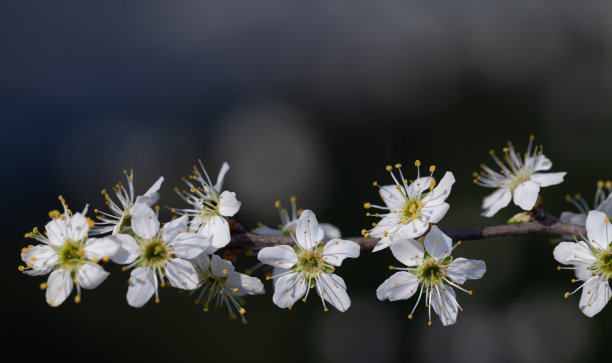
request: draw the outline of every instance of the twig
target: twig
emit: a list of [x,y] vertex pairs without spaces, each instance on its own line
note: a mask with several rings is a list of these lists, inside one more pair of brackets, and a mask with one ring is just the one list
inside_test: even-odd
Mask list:
[[[454,240],[452,241],[463,241],[482,240],[506,237],[520,236],[536,234],[541,235],[561,236],[586,235],[586,229],[582,226],[556,221],[551,224],[549,219],[509,225],[502,225],[468,229],[454,230],[444,230],[442,231]],[[240,247],[268,247],[276,245],[294,245],[294,239],[290,236],[267,236],[250,233],[242,233],[233,235],[229,246]],[[360,245],[362,249],[372,249],[380,239],[376,238],[349,237],[344,239],[354,241]]]

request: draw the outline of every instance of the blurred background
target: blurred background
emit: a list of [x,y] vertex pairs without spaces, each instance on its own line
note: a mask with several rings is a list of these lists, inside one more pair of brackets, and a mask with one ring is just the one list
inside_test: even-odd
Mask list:
[[[388,250],[346,261],[338,272],[347,282],[353,305],[346,313],[324,312],[315,298],[288,311],[273,306],[270,294],[247,298],[248,326],[228,319],[225,309],[206,313],[188,296],[163,288],[159,306],[151,302],[140,310],[129,307],[125,300],[127,274],[110,265],[111,275],[98,289],[84,292],[81,305],[68,300],[58,308],[48,307],[38,286],[46,278],[25,276],[17,271],[20,249],[30,243],[22,234],[48,222],[47,211],[60,208],[56,195],[63,194],[74,209],[104,207],[100,190],[122,179],[121,170],[134,168],[136,190],[142,194],[161,174],[165,177],[160,205],[174,207],[185,206],[172,191],[200,157],[213,176],[225,160],[232,165],[225,184],[244,204],[235,219],[250,229],[260,222],[273,226],[280,222],[273,201],[297,195],[299,207],[313,209],[321,221],[336,224],[346,236],[356,236],[373,221],[364,217],[363,202],[378,200],[372,181],[391,182],[383,166],[400,161],[412,178],[414,159],[437,166],[437,176],[450,169],[457,178],[442,227],[450,229],[500,224],[520,210],[511,205],[490,219],[479,216],[481,199],[491,191],[473,185],[471,175],[483,161],[491,165],[488,149],[501,149],[509,139],[523,152],[532,132],[554,164],[552,171],[569,171],[564,184],[542,189],[546,207],[553,214],[575,209],[564,201],[565,194],[578,192],[591,201],[598,179],[612,179],[610,139],[612,132],[612,3],[604,1],[540,0],[422,0],[315,0],[304,3],[283,0],[235,1],[7,1],[0,3],[0,103],[3,206],[2,212],[2,335],[9,352],[25,358],[86,359],[92,361],[159,360],[373,362],[583,362],[608,357],[612,305],[590,320],[578,310],[578,294],[563,300],[564,292],[572,289],[570,271],[558,272],[547,236],[466,242],[455,254],[488,262],[485,278],[467,283],[474,294],[457,296],[464,309],[454,326],[442,327],[436,316],[428,328],[426,308],[420,306],[413,320],[406,319],[415,301],[378,302],[374,291],[390,274],[387,265],[397,264]],[[239,258],[240,268],[252,267],[254,259]]]

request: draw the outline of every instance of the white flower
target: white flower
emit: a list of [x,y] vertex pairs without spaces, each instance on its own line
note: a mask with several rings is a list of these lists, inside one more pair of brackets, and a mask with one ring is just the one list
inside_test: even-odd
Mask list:
[[560,263],[573,266],[566,268],[575,270],[576,279],[571,282],[582,281],[581,285],[571,293],[567,292],[565,298],[582,289],[582,293],[579,305],[582,312],[587,316],[591,317],[600,312],[612,297],[612,291],[610,287],[610,280],[612,280],[612,225],[606,215],[599,211],[590,211],[586,220],[587,239],[573,242],[561,242],[553,251],[554,258]]
[[459,286],[469,279],[480,279],[486,271],[485,261],[460,258],[453,260],[451,253],[454,249],[451,244],[452,240],[437,227],[433,226],[430,232],[425,236],[424,245],[413,239],[394,240],[390,245],[391,251],[396,258],[407,267],[403,268],[389,267],[394,270],[400,270],[381,284],[377,290],[377,299],[394,301],[407,299],[418,293],[417,301],[408,317],[410,320],[423,294],[425,298],[425,304],[429,309],[429,320],[427,324],[431,325],[431,308],[438,315],[444,326],[454,324],[461,308],[456,299],[455,291],[451,286],[468,293],[473,294]]
[[193,259],[203,253],[211,250],[210,240],[200,235],[187,230],[187,217],[183,216],[165,224],[161,229],[156,213],[150,207],[143,203],[136,203],[133,208],[131,223],[134,236],[126,234],[118,234],[113,237],[122,247],[112,259],[115,263],[128,264],[127,268],[136,267],[131,273],[127,295],[128,304],[134,307],[142,307],[154,294],[158,303],[158,277],[163,285],[165,277],[173,287],[188,290],[195,289],[199,283],[198,275],[194,266],[189,260]]
[[224,161],[216,183],[214,187],[200,160],[200,165],[205,178],[203,177],[201,172],[194,166],[193,174],[188,177],[196,181],[201,185],[197,186],[184,178],[185,183],[190,187],[189,191],[183,190],[182,194],[177,187],[175,190],[180,197],[193,206],[191,209],[177,209],[173,211],[187,215],[192,217],[190,224],[190,228],[196,231],[200,234],[212,240],[212,246],[218,249],[226,246],[231,240],[229,224],[227,218],[234,216],[240,208],[241,204],[236,198],[236,193],[222,190],[222,186],[225,175],[229,169],[229,165]]
[[[277,236],[290,236],[297,226],[298,219],[303,210],[297,208],[297,199],[293,195],[290,199],[291,205],[291,216],[286,209],[281,207],[280,201],[275,201],[275,206],[279,211],[281,222],[276,229],[260,224],[257,228],[253,229],[253,233],[262,235]],[[324,230],[324,239],[341,238],[341,231],[334,225],[327,223],[320,223],[319,226]]]
[[126,189],[121,182],[117,183],[113,190],[119,203],[115,203],[105,189],[101,191],[105,198],[105,203],[110,207],[110,213],[102,212],[96,209],[94,213],[98,213],[96,226],[92,230],[92,234],[102,234],[110,232],[113,234],[121,233],[121,227],[129,227],[129,223],[131,216],[131,210],[135,203],[144,203],[150,206],[156,203],[159,197],[159,190],[164,179],[162,176],[142,195],[135,197],[133,182],[133,170],[128,174],[126,170],[122,171],[126,176],[128,188]]
[[208,311],[210,303],[217,307],[226,305],[229,311],[230,319],[236,319],[239,314],[243,323],[247,323],[244,315],[246,311],[241,305],[239,299],[246,295],[262,294],[265,292],[262,282],[257,278],[248,276],[244,274],[236,272],[231,262],[223,259],[216,255],[209,256],[205,252],[193,260],[199,275],[200,283],[197,288],[201,290],[195,302],[204,304],[204,311]]
[[[438,223],[445,215],[449,208],[449,204],[445,202],[449,195],[455,180],[452,172],[447,172],[437,185],[433,175],[436,166],[429,167],[430,175],[426,177],[420,177],[420,161],[414,162],[417,169],[417,179],[413,181],[405,180],[399,163],[394,166],[399,171],[399,179],[394,175],[392,165],[387,165],[386,170],[390,172],[395,184],[382,186],[379,191],[385,206],[381,206],[365,203],[364,207],[368,209],[372,207],[387,211],[383,214],[366,212],[366,216],[383,217],[378,223],[373,223],[373,228],[368,231],[363,230],[362,234],[366,237],[371,236],[381,239],[374,248],[373,253],[386,248],[395,237],[406,238],[417,238],[426,233],[429,228],[430,223]],[[374,182],[373,186],[378,186],[378,182]]]
[[118,244],[107,238],[88,238],[89,229],[93,222],[85,217],[87,206],[82,213],[72,214],[62,197],[59,196],[64,208],[64,214],[53,210],[49,215],[54,219],[45,226],[46,236],[40,233],[36,227],[31,233],[26,234],[27,238],[32,238],[43,243],[22,249],[21,257],[26,266],[20,266],[20,270],[29,275],[45,275],[50,273],[47,283],[41,284],[41,288],[46,289],[46,301],[51,306],[59,306],[71,294],[74,284],[78,290],[74,300],[78,304],[81,300],[81,288],[92,289],[98,286],[110,274],[97,264],[101,260],[106,261],[116,253],[119,248]]
[[[560,219],[562,222],[584,226],[586,225],[586,221],[589,211],[594,210],[601,211],[609,217],[612,216],[612,193],[609,193],[612,189],[612,181],[598,181],[593,206],[593,208],[590,208],[585,200],[577,193],[573,198],[569,195],[566,196],[566,200],[574,205],[578,209],[579,213],[575,213],[566,211],[561,213]],[[608,190],[608,196],[606,198],[606,192],[604,188]]]
[[282,308],[291,308],[296,301],[301,298],[305,302],[311,288],[315,288],[321,298],[325,312],[327,310],[326,301],[342,312],[346,311],[350,306],[351,302],[346,290],[346,285],[343,279],[337,275],[333,274],[336,266],[340,266],[343,260],[348,257],[355,258],[359,256],[360,248],[355,242],[338,239],[333,239],[324,244],[322,241],[324,237],[323,229],[319,226],[315,214],[309,210],[305,210],[298,220],[295,235],[296,246],[292,247],[285,245],[264,248],[258,253],[258,258],[262,263],[277,267],[283,267],[289,269],[271,278],[276,279],[273,301],[276,305]]
[[500,169],[499,173],[483,164],[481,166],[483,171],[474,173],[474,183],[485,187],[496,188],[495,192],[484,198],[482,205],[483,212],[482,216],[490,217],[494,215],[502,208],[508,205],[511,200],[518,206],[526,211],[532,210],[536,203],[540,188],[553,185],[560,184],[567,172],[545,173],[539,172],[549,170],[552,166],[552,162],[542,154],[542,146],[535,146],[532,154],[533,135],[531,135],[527,151],[522,159],[520,153],[516,152],[512,144],[508,142],[508,147],[503,149],[507,166],[498,158],[493,150],[489,152]]

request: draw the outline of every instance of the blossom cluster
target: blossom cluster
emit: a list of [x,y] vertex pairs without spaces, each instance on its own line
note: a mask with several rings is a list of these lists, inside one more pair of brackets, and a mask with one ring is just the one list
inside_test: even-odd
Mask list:
[[[226,307],[230,318],[245,321],[244,296],[264,294],[264,284],[252,272],[267,269],[266,280],[272,280],[274,305],[291,310],[299,299],[305,303],[311,292],[319,296],[324,312],[331,306],[343,313],[351,307],[346,281],[335,272],[347,258],[358,258],[361,250],[374,239],[373,253],[388,249],[401,266],[388,266],[394,272],[375,290],[378,300],[398,301],[415,297],[416,302],[407,316],[411,320],[422,299],[427,310],[427,324],[432,326],[432,309],[444,326],[454,324],[462,308],[457,299],[457,291],[473,295],[464,285],[468,281],[482,278],[486,271],[485,261],[454,256],[454,251],[462,242],[451,238],[440,226],[450,207],[448,202],[455,180],[454,174],[448,170],[439,180],[434,177],[436,167],[432,165],[421,175],[421,161],[415,160],[416,178],[407,179],[401,164],[385,166],[392,183],[382,185],[374,181],[381,203],[364,203],[367,217],[376,219],[360,238],[343,238],[339,228],[329,223],[320,223],[312,209],[298,209],[295,196],[290,198],[290,212],[276,200],[281,222],[276,229],[260,224],[251,233],[267,237],[272,242],[266,246],[246,248],[245,256],[257,253],[257,264],[243,273],[237,271],[235,254],[227,253],[233,233],[244,233],[233,218],[239,212],[241,204],[234,192],[222,189],[229,165],[224,162],[214,184],[200,161],[184,181],[186,188],[173,188],[187,206],[182,208],[169,208],[174,217],[160,223],[159,192],[165,179],[161,177],[142,195],[134,192],[133,171],[124,171],[126,183],[117,183],[110,193],[102,189],[107,210],[93,210],[97,215],[94,220],[87,217],[88,205],[80,212],[73,212],[63,197],[59,197],[63,209],[49,212],[50,219],[42,233],[36,227],[24,236],[38,243],[22,248],[20,272],[34,276],[48,275],[47,281],[40,285],[50,306],[59,306],[76,290],[74,302],[82,302],[82,289],[94,289],[108,277],[107,264],[121,265],[124,272],[130,270],[126,298],[128,305],[139,308],[151,301],[160,302],[160,287],[169,286],[189,292],[206,312],[212,307]],[[552,253],[556,260],[575,273],[574,283],[581,283],[574,291],[565,293],[566,298],[582,289],[579,307],[584,314],[591,317],[600,312],[612,297],[610,283],[612,276],[612,182],[598,181],[592,208],[580,195],[566,198],[579,212],[562,212],[559,222],[585,228],[586,235],[563,236]],[[496,190],[482,201],[483,217],[492,217],[512,202],[521,209],[508,223],[536,223],[543,214],[541,188],[559,184],[565,179],[566,172],[549,172],[553,165],[531,135],[526,152],[521,155],[510,142],[503,150],[503,158],[489,151],[499,171],[482,164],[482,171],[474,173],[473,183]]]
[[94,289],[110,275],[99,263],[111,261],[122,266],[124,271],[131,269],[126,296],[128,304],[134,307],[142,307],[154,297],[155,302],[160,302],[159,287],[168,285],[175,288],[199,293],[197,301],[202,303],[206,311],[211,303],[217,306],[226,305],[231,318],[241,317],[246,323],[244,315],[246,311],[240,303],[242,296],[265,293],[263,283],[258,279],[235,271],[231,261],[225,260],[215,253],[230,242],[230,228],[228,220],[237,213],[241,205],[234,192],[222,190],[223,181],[230,165],[224,163],[214,186],[201,163],[199,168],[194,166],[193,172],[185,182],[190,189],[178,193],[191,207],[171,210],[176,214],[173,219],[162,224],[159,220],[159,207],[154,205],[159,197],[159,190],[165,178],[161,177],[142,195],[135,196],[133,181],[133,171],[124,171],[128,183],[117,183],[113,189],[114,199],[106,190],[102,190],[109,212],[96,210],[97,223],[86,217],[87,207],[80,213],[72,213],[62,196],[63,212],[53,211],[48,214],[52,219],[45,227],[45,233],[41,234],[36,228],[25,236],[36,240],[42,244],[23,248],[21,257],[25,264],[19,269],[30,275],[45,275],[50,273],[47,283],[40,285],[46,292],[47,303],[52,306],[59,306],[71,293],[74,285],[77,289],[76,302],[81,302],[81,288]]

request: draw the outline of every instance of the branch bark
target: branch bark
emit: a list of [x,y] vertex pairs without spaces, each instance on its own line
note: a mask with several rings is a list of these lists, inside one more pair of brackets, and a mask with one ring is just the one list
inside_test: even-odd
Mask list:
[[[561,222],[552,216],[541,220],[509,225],[501,225],[477,228],[454,230],[443,230],[443,232],[453,239],[454,242],[463,241],[483,240],[507,237],[530,235],[573,236],[586,236],[586,229],[582,226]],[[295,245],[292,236],[267,236],[250,233],[234,234],[228,247],[268,247],[278,245]],[[373,249],[379,239],[377,238],[347,237],[342,239],[350,240],[359,244],[362,249]]]

